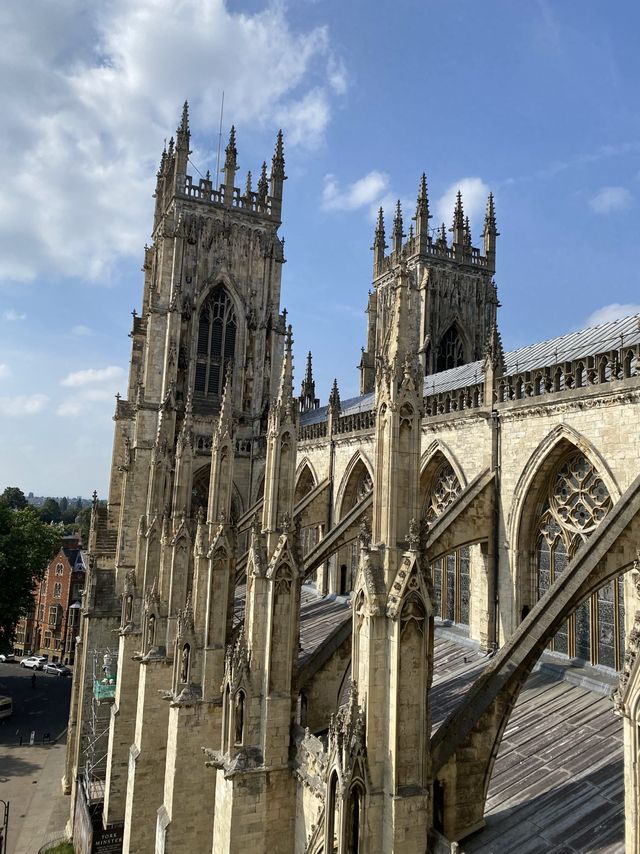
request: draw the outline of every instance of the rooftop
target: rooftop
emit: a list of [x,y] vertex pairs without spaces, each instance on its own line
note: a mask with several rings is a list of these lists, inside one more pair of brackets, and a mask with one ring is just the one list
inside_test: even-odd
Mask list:
[[[506,375],[516,374],[607,352],[625,346],[640,345],[640,313],[613,321],[567,334],[505,353]],[[484,373],[484,361],[480,360],[465,365],[425,377],[423,394],[431,395],[475,385],[483,381]],[[341,412],[342,416],[370,410],[374,405],[374,392],[342,401]],[[300,421],[302,426],[323,422],[327,417],[327,406],[301,414]]]

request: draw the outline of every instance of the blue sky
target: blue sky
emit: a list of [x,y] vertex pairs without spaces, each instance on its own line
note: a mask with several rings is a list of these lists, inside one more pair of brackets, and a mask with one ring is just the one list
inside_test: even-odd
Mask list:
[[129,354],[130,310],[140,307],[142,249],[151,229],[154,177],[164,140],[174,132],[184,98],[190,99],[194,165],[214,171],[221,91],[225,89],[224,146],[230,123],[236,123],[241,181],[271,155],[278,126],[284,128],[287,170],[282,232],[286,240],[282,298],[293,324],[298,383],[307,350],[312,349],[317,391],[324,403],[335,375],[344,398],[358,392],[357,364],[365,332],[364,308],[370,283],[374,210],[382,203],[389,223],[396,198],[402,199],[408,225],[422,170],[427,173],[432,210],[450,225],[453,194],[461,186],[477,245],[487,190],[494,191],[500,233],[496,279],[502,304],[498,320],[508,350],[621,314],[640,312],[640,112],[638,108],[640,6],[627,0],[612,7],[595,0],[487,0],[366,2],[362,0],[300,0],[288,3],[152,0],[5,1],[0,8],[0,115],[0,489],[9,484],[40,494],[105,494],[110,463],[115,392],[124,390]]

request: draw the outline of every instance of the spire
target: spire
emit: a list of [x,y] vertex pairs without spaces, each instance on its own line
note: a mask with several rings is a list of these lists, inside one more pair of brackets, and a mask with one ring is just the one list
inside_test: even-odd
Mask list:
[[419,241],[420,249],[428,240],[428,223],[431,218],[429,210],[429,206],[426,177],[424,171],[421,177],[417,199],[415,220],[416,224],[416,233]]
[[252,174],[250,170],[247,173],[245,188],[245,193],[244,197],[246,206],[250,207],[252,203]]
[[176,148],[187,147],[188,149],[190,135],[189,122],[189,110],[188,103],[185,99],[182,112],[181,121],[176,134],[177,143]]
[[438,249],[445,250],[448,248],[447,239],[447,235],[446,226],[444,222],[443,222],[440,227],[437,240],[436,245]]
[[454,210],[453,225],[452,229],[453,235],[453,246],[458,245],[462,246],[464,241],[464,215],[461,192],[458,190],[456,198],[456,204]]
[[230,131],[229,140],[225,150],[224,179],[224,196],[225,204],[231,204],[235,182],[235,174],[237,170],[237,154],[236,143],[235,128],[232,124]]
[[312,355],[310,350],[307,355],[307,362],[305,375],[301,385],[300,406],[300,411],[305,412],[309,410],[317,409],[319,405],[319,401],[315,396],[315,382],[313,378],[312,367]]
[[377,221],[374,236],[374,243],[372,248],[374,253],[374,277],[382,272],[383,264],[387,245],[385,239],[385,230],[383,209],[380,206],[378,213]]
[[268,188],[267,169],[266,162],[263,161],[260,178],[258,182],[257,190],[258,198],[258,204],[266,209],[268,194]]
[[284,170],[285,160],[284,162],[283,143],[283,134],[281,128],[278,132],[275,150],[272,160],[271,176],[272,180],[275,179],[282,181],[286,180],[286,176]]
[[293,362],[292,347],[293,343],[292,332],[292,327],[290,323],[286,329],[285,338],[285,346],[278,399],[281,404],[290,404],[293,398]]
[[283,189],[283,184],[286,177],[284,169],[285,163],[283,149],[283,137],[282,130],[278,131],[275,151],[272,160],[270,184],[271,206],[271,214],[275,219],[279,221],[281,217]]
[[484,357],[485,363],[485,375],[491,369],[495,375],[500,376],[506,371],[506,366],[502,341],[496,322],[494,322],[485,343],[485,353]]
[[396,211],[393,223],[393,235],[392,248],[394,252],[400,252],[402,247],[402,241],[405,235],[403,232],[403,223],[400,200],[397,200]]
[[484,248],[484,252],[492,268],[495,264],[496,238],[500,234],[497,230],[493,194],[489,193],[486,209],[483,234]]
[[465,216],[464,227],[464,242],[465,248],[470,252],[472,245],[469,216]]
[[231,362],[227,362],[223,393],[218,420],[215,430],[218,436],[221,437],[226,433],[232,434],[233,418],[232,395],[232,383],[233,367]]
[[333,418],[338,418],[341,413],[341,401],[337,381],[334,377],[333,385],[329,396],[328,405],[329,412]]

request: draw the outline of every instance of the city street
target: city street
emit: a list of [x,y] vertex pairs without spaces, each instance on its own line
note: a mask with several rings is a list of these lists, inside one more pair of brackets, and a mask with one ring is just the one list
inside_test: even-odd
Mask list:
[[[32,671],[21,667],[18,663],[4,664],[0,665],[0,695],[13,698],[13,716],[0,721],[0,798],[10,802],[8,854],[35,854],[42,839],[53,830],[63,830],[68,810],[68,799],[61,794],[60,780],[64,771],[65,733],[69,709],[71,678],[45,674],[36,670],[36,684],[32,687]],[[34,735],[34,746],[29,745],[32,731]]]

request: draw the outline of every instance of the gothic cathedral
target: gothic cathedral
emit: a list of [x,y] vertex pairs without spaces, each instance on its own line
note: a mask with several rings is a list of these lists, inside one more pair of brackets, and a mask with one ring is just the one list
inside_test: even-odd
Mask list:
[[[321,407],[309,354],[299,396],[294,390],[293,330],[280,306],[284,243],[279,235],[286,168],[281,132],[270,164],[237,188],[237,141],[232,127],[225,154],[223,182],[189,176],[190,130],[186,103],[179,128],[162,155],[157,178],[151,246],[145,247],[141,312],[133,314],[131,363],[126,398],[117,399],[111,477],[106,503],[94,498],[81,632],[76,655],[64,790],[69,794],[75,851],[113,850],[133,854],[268,852],[272,854],[400,854],[459,850],[484,831],[495,763],[511,718],[541,657],[615,679],[614,705],[624,735],[626,851],[640,853],[640,701],[638,544],[640,540],[640,320],[635,316],[505,354],[497,327],[496,258],[497,229],[493,197],[488,197],[481,248],[475,247],[459,193],[451,227],[432,226],[426,178],[422,176],[408,234],[398,202],[387,245],[382,210],[376,225],[358,399],[341,400],[337,382]],[[454,701],[441,650],[459,640],[457,657],[480,662]]]

